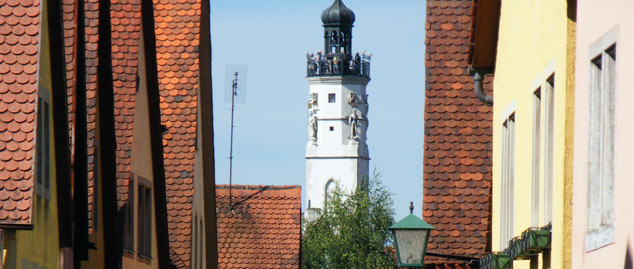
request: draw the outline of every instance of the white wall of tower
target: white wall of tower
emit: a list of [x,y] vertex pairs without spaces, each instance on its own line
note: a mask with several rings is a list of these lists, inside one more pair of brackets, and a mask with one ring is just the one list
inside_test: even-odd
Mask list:
[[[366,142],[366,135],[368,124],[367,115],[368,109],[366,89],[369,78],[353,76],[323,76],[307,78],[310,85],[308,108],[309,137],[306,149],[306,195],[307,207],[323,209],[326,193],[326,185],[330,180],[334,180],[345,190],[349,192],[355,189],[362,179],[367,179],[369,172],[369,154]],[[356,125],[350,123],[352,113],[356,113]],[[316,130],[312,129],[311,118],[316,122]],[[351,128],[356,128],[356,132],[352,132]],[[316,93],[316,100],[311,100]],[[312,139],[313,131],[315,135]]]

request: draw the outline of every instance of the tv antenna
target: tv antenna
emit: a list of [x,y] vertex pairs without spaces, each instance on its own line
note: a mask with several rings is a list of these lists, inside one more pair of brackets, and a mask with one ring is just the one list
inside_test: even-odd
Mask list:
[[229,167],[229,190],[230,210],[233,210],[232,195],[232,172],[233,150],[234,124],[234,112],[236,103],[244,104],[246,100],[247,65],[237,65],[229,64],[226,66],[225,85],[225,102],[231,102],[231,115],[230,138]]

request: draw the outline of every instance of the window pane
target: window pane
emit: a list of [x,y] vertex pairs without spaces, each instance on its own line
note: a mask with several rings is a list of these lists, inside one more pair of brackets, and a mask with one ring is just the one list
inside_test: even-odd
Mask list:
[[135,191],[134,190],[134,175],[131,174],[130,179],[128,183],[128,199],[125,218],[124,247],[129,250],[133,250],[134,246],[134,214],[135,203],[134,196]]
[[151,192],[150,188],[145,188],[145,214],[145,228],[144,233],[145,231],[144,242],[144,253],[146,257],[150,257],[151,255],[151,207]]
[[144,237],[145,235],[144,230],[145,224],[145,220],[143,216],[143,214],[145,206],[145,200],[144,195],[143,186],[139,184],[138,189],[138,212],[137,210],[138,218],[137,224],[138,226],[138,238],[137,247],[139,254],[144,254],[144,245],[143,243],[145,239]]

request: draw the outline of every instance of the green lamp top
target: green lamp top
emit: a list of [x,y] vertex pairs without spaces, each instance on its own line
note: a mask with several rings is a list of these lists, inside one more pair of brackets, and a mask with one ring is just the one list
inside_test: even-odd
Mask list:
[[389,228],[390,230],[397,229],[434,229],[436,228],[419,218],[412,213],[413,211],[413,203],[411,203],[410,206],[410,215],[409,215],[403,219],[393,225]]

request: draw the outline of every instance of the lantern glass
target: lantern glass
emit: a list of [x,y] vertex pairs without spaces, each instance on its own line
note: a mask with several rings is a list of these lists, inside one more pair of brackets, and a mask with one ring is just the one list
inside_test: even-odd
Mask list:
[[404,265],[407,264],[421,264],[424,262],[422,260],[425,252],[428,238],[429,230],[417,229],[395,229],[394,232],[396,238],[396,242],[398,250],[399,258],[400,263]]

